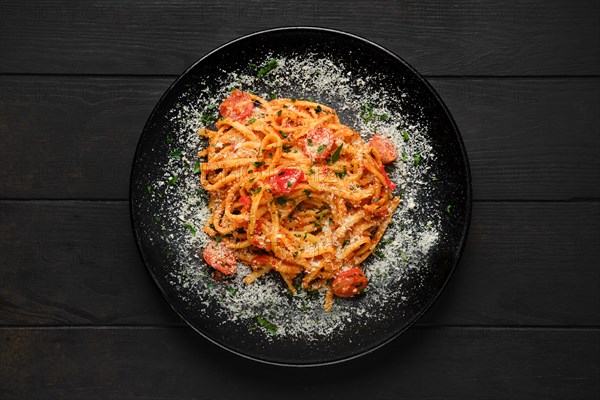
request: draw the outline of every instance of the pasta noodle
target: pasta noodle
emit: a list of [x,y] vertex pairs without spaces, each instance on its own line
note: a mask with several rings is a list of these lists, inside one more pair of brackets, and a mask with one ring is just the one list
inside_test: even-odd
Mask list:
[[357,132],[340,123],[336,111],[328,106],[305,100],[281,98],[268,101],[255,95],[235,90],[221,105],[221,117],[216,123],[216,130],[201,128],[199,134],[208,139],[209,146],[198,155],[207,159],[201,165],[201,186],[210,193],[209,207],[211,214],[204,230],[214,240],[204,250],[204,259],[222,274],[235,274],[236,259],[249,264],[253,271],[243,279],[247,285],[273,270],[281,276],[292,294],[296,293],[298,283],[306,290],[326,289],[324,309],[330,310],[335,296],[350,297],[365,289],[367,280],[360,267],[361,263],[373,253],[401,200],[393,194],[394,185],[386,174],[383,164],[394,160],[398,154],[391,143],[377,134],[369,143],[365,143]]

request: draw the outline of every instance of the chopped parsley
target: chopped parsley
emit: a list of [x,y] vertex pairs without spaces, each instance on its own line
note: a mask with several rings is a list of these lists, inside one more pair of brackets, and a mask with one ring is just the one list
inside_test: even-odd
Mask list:
[[184,223],[183,225],[191,232],[193,236],[196,236],[196,230],[194,226],[189,223]]
[[382,121],[387,122],[390,118],[388,114],[383,114],[381,115],[380,115],[379,119]]
[[288,153],[290,152],[292,148],[291,146],[287,144],[283,144],[282,148],[283,150],[283,152]]
[[177,184],[177,182],[179,178],[176,174],[175,176],[171,177],[168,181],[168,183],[167,181],[168,186],[173,186],[176,182]]
[[218,244],[222,239],[228,237],[232,237],[232,234],[228,234],[224,235],[217,234],[214,238],[215,242]]
[[408,141],[409,140],[409,136],[407,131],[405,130],[403,130],[402,133],[402,135],[404,139],[404,141]]
[[318,145],[317,152],[318,154],[319,152],[319,154],[323,152],[325,148],[325,145],[320,145],[319,147]]
[[349,239],[345,239],[342,244],[342,247],[345,247],[348,243],[349,245],[350,240]]
[[177,159],[181,158],[182,152],[180,151],[174,151],[170,153],[170,157],[175,158],[173,159]]
[[217,121],[217,117],[211,114],[209,114],[203,113],[200,118],[200,120],[199,122],[203,125],[207,125],[213,122]]
[[148,193],[151,194],[152,192],[152,187],[151,185],[147,185],[146,188]]
[[319,104],[315,109],[315,113],[319,114],[320,113],[323,111],[321,106]]
[[261,316],[262,315],[257,315],[256,318],[257,322],[264,328],[269,332],[274,334],[277,333],[277,329],[278,330],[277,326]]
[[364,122],[367,123],[374,119],[377,116],[374,112],[374,107],[373,105],[369,103],[365,103],[362,108],[360,115]]
[[271,101],[276,99],[276,95],[272,92],[269,92],[268,96]]
[[288,136],[288,134],[287,134],[281,130],[280,129],[279,134],[280,134],[282,138],[287,138]]
[[452,205],[448,205],[446,209],[447,213],[450,214],[452,210]]
[[292,182],[288,180],[286,184],[287,187],[290,188],[293,186]]
[[305,193],[305,194],[307,198],[310,198],[312,193],[311,192],[310,190],[306,189],[302,191]]
[[421,162],[421,155],[422,154],[418,153],[414,156],[414,165],[416,166],[420,164]]
[[307,142],[309,146],[313,146],[313,142],[312,139],[308,139]]
[[247,125],[249,125],[255,122],[256,120],[255,118],[251,118],[246,124]]
[[[289,200],[285,197],[278,197],[280,198],[276,198],[278,199],[276,200],[278,204],[282,206],[286,204],[288,201]],[[289,182],[288,183],[289,185]]]
[[278,66],[277,60],[273,59],[272,59],[266,63],[257,73],[257,77],[260,78],[268,73],[274,69]]
[[193,167],[193,173],[196,174],[200,173],[200,160],[197,160]]
[[375,255],[379,258],[385,258],[385,257],[381,250],[380,249],[376,249],[374,252]]
[[344,179],[347,174],[347,169],[345,165],[343,171],[335,171],[335,173],[340,179]]
[[260,161],[261,162],[256,161],[258,162],[253,162],[253,164],[256,168],[260,168],[263,164],[264,166],[264,162]]
[[232,296],[234,296],[236,294],[237,290],[236,288],[230,287],[228,289],[227,287],[227,292]]
[[333,154],[331,158],[331,163],[334,163],[338,161],[340,156],[343,145],[343,142],[336,150]]
[[277,113],[278,116],[281,116],[282,112],[282,110],[278,110]]
[[432,177],[431,180],[434,181],[439,181],[439,178],[435,177]]
[[298,256],[299,252],[297,251],[296,250],[293,254],[293,258],[296,258]]

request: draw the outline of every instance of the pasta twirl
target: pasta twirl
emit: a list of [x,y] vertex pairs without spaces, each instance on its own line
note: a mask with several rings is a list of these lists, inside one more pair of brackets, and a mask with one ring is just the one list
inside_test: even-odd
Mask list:
[[235,259],[250,264],[252,272],[244,278],[244,283],[251,284],[271,271],[280,275],[293,294],[298,284],[307,290],[326,289],[324,309],[331,309],[334,296],[349,297],[359,293],[368,285],[360,265],[374,251],[401,200],[392,194],[395,186],[386,174],[384,163],[392,162],[397,156],[396,150],[389,140],[377,135],[366,144],[357,132],[341,123],[334,109],[311,101],[281,98],[270,101],[236,90],[220,105],[221,117],[216,124],[216,130],[202,128],[199,133],[208,139],[209,146],[198,155],[207,159],[201,165],[201,186],[210,193],[209,207],[212,213],[203,231],[216,240],[204,249],[203,255],[208,264],[224,274],[235,274]]

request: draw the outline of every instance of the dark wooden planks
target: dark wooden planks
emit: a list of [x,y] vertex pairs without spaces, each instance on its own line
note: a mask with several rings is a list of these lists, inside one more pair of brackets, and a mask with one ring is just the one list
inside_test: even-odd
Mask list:
[[[165,325],[180,324],[148,276],[137,254],[129,224],[128,206],[125,202],[2,201],[0,211],[0,325]],[[600,255],[600,203],[515,203],[475,202],[471,229],[465,253],[449,286],[433,308],[420,323],[430,325],[461,325],[600,326],[599,314],[600,294],[598,287],[600,276],[597,261]]]
[[0,42],[0,73],[171,74],[178,74],[202,55],[232,39],[259,30],[282,26],[315,25],[350,31],[384,45],[406,59],[425,74],[542,75],[587,75],[600,73],[600,28],[597,22],[600,17],[600,8],[597,1],[570,3],[558,1],[523,0],[512,2],[482,2],[473,0],[457,4],[432,0],[391,3],[381,0],[351,4],[342,0],[308,1],[301,7],[277,0],[250,0],[239,2],[205,1],[193,4],[181,0],[165,2],[99,0],[82,3],[74,0],[64,1],[10,0],[2,3]]
[[600,332],[596,329],[541,329],[413,328],[380,351],[343,364],[317,368],[292,369],[258,364],[238,357],[214,346],[188,328],[112,329],[0,329],[0,357],[4,362],[0,364],[0,386],[5,400],[27,398],[46,399],[65,398],[106,399],[110,398],[129,399],[255,399],[296,399],[317,398],[340,399],[473,399],[509,398],[513,399],[566,398],[591,399],[596,397],[599,389],[598,362],[600,355]]
[[[118,77],[95,78],[75,77],[22,77],[2,76],[0,82],[0,198],[40,198],[127,199],[130,168],[137,141],[147,118],[161,95],[171,82],[172,78],[140,78]],[[437,79],[430,79],[449,107],[461,130],[471,163],[475,199],[536,199],[551,200],[600,197],[599,164],[600,130],[600,78],[561,79]]]

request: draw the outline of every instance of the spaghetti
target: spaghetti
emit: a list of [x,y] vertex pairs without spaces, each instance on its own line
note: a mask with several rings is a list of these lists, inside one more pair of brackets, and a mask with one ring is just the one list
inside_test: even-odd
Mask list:
[[238,259],[249,264],[252,270],[243,280],[248,285],[272,270],[280,274],[293,295],[297,290],[295,283],[310,291],[326,288],[324,310],[330,310],[335,296],[350,297],[362,292],[367,287],[367,279],[359,265],[375,250],[401,200],[392,193],[395,187],[385,172],[384,165],[395,160],[398,154],[392,143],[382,136],[374,135],[369,143],[365,143],[357,132],[340,123],[336,112],[331,108],[311,101],[282,98],[268,101],[252,94],[234,90],[220,106],[221,117],[216,123],[216,130],[203,128],[198,132],[209,140],[209,146],[198,154],[208,160],[201,164],[201,186],[210,193],[209,209],[212,213],[203,230],[214,239],[203,251],[204,260],[221,274],[235,274]]

